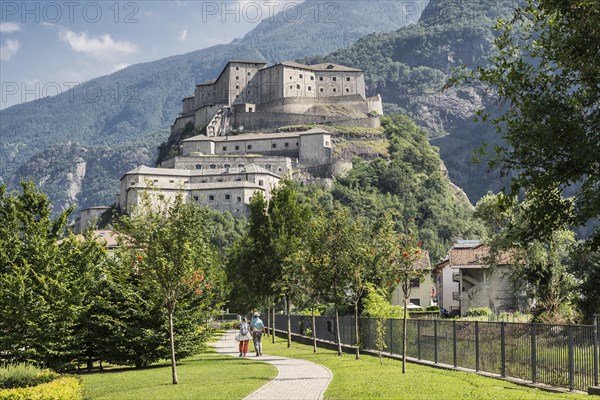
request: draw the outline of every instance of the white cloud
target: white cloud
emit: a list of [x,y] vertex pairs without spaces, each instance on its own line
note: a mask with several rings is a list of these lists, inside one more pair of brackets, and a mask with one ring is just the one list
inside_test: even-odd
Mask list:
[[10,61],[13,57],[20,49],[20,42],[15,39],[7,39],[4,44],[0,46],[0,60],[5,61]]
[[22,30],[19,24],[11,22],[0,22],[0,33],[11,33],[18,32],[22,31]]
[[59,35],[60,39],[68,43],[74,51],[86,53],[96,57],[105,57],[115,55],[115,53],[124,54],[131,54],[137,52],[137,46],[131,42],[125,41],[115,41],[109,34],[105,34],[93,37],[84,32],[79,33],[68,30],[60,30]]
[[188,30],[189,29],[185,28],[179,33],[179,40],[183,42],[184,41],[187,39],[188,34]]

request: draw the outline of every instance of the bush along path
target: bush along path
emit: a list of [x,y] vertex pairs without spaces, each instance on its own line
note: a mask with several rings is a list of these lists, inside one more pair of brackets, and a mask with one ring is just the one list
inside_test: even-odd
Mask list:
[[[294,400],[298,399],[317,400],[323,399],[324,394],[332,378],[332,374],[327,368],[309,361],[276,356],[264,355],[257,357],[254,356],[251,348],[248,354],[251,354],[253,360],[259,359],[261,361],[274,365],[278,370],[278,376],[273,380],[245,398],[248,400],[269,400],[273,399],[286,400]],[[237,331],[227,331],[221,339],[215,344],[216,348],[219,353],[236,357],[239,355],[238,344],[234,338]]]

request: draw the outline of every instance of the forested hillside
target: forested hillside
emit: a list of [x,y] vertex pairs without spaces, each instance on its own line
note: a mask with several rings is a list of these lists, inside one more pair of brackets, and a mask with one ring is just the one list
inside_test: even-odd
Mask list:
[[[153,131],[168,128],[181,110],[181,99],[192,94],[195,84],[215,77],[229,59],[254,59],[278,62],[316,54],[324,54],[349,45],[368,33],[393,30],[415,21],[419,16],[418,9],[405,13],[403,1],[322,1],[308,0],[298,6],[299,12],[292,21],[289,15],[278,14],[272,19],[266,19],[244,37],[231,43],[151,62],[134,65],[112,74],[83,83],[69,92],[57,96],[19,105],[0,111],[2,181],[16,182],[15,172],[20,171],[38,181],[44,180],[42,188],[51,194],[51,202],[64,204],[74,197],[65,191],[62,180],[54,181],[54,171],[44,171],[25,165],[31,157],[37,158],[50,146],[69,141],[78,143],[90,150],[95,146],[108,146],[118,153],[120,146],[126,146]],[[99,174],[106,183],[111,182],[112,188],[98,192],[90,192],[74,193],[79,207],[111,203],[114,197],[107,194],[116,190],[118,179],[126,170],[111,169]],[[166,132],[164,138],[146,141],[142,144],[144,151],[151,152],[168,136]],[[71,169],[67,153],[65,159],[57,158],[55,164]],[[127,165],[126,153],[119,153],[124,162],[120,165]],[[26,174],[34,169],[42,174]],[[65,169],[56,176],[64,175],[69,171]]]
[[465,190],[473,203],[490,190],[498,190],[503,184],[495,173],[489,173],[485,164],[477,165],[472,162],[472,151],[484,143],[492,143],[498,140],[491,125],[474,122],[475,112],[481,107],[494,114],[498,113],[494,94],[486,93],[479,87],[467,87],[442,91],[453,69],[466,65],[473,67],[485,64],[492,50],[495,23],[498,18],[510,19],[515,2],[506,0],[442,0],[429,3],[419,22],[390,33],[380,33],[367,36],[348,48],[340,50],[324,57],[312,57],[302,60],[306,62],[334,62],[354,66],[365,70],[369,94],[381,93],[387,111],[399,110],[408,114],[419,126],[427,131],[434,144],[440,148],[440,154],[448,169],[453,182]]

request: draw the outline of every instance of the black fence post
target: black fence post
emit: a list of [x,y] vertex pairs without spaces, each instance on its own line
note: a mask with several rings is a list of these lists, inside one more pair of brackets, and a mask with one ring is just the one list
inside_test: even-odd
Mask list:
[[478,321],[475,321],[475,342],[476,350],[475,348],[476,364],[476,371],[480,371],[480,356],[479,335],[479,326]]
[[456,327],[456,320],[454,320],[453,323],[453,362],[455,369],[457,366],[457,346]]
[[574,391],[574,359],[573,336],[573,325],[568,325],[568,353],[569,375],[569,390]]
[[594,315],[594,326],[593,331],[594,339],[593,337],[594,349],[594,386],[599,386],[599,337],[600,331],[599,333],[600,323],[600,315]]
[[393,354],[393,345],[394,341],[393,334],[393,320],[391,319],[389,319],[390,341],[390,354]]
[[537,327],[535,323],[530,323],[531,329],[531,372],[532,376],[531,379],[533,383],[537,383],[537,344],[536,340],[537,332]]
[[420,361],[421,357],[421,329],[420,320],[417,320],[417,352],[418,358]]
[[434,319],[434,360],[437,365],[438,361],[438,337],[437,333],[438,329],[437,319]]
[[506,376],[506,367],[505,336],[505,322],[501,321],[503,322],[500,322],[501,332],[501,376],[504,377]]

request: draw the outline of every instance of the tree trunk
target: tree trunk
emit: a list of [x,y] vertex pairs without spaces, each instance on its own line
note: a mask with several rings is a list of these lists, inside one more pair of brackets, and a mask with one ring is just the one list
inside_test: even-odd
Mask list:
[[313,352],[316,353],[317,351],[316,333],[315,318],[315,308],[313,304],[312,309],[312,330],[313,348]]
[[335,331],[337,348],[338,356],[342,356],[342,350],[340,334],[339,321],[339,306],[337,300],[334,307],[335,309]]
[[403,320],[403,339],[402,360],[402,373],[405,374],[406,372],[406,363],[407,341],[407,297],[404,297],[404,306],[403,313],[404,311]]
[[275,302],[272,309],[272,333],[273,331],[271,338],[273,345],[275,342],[275,323],[276,311]]
[[290,348],[291,346],[291,326],[290,305],[290,299],[289,295],[285,295],[285,300],[287,319],[287,347]]
[[357,361],[360,357],[359,342],[359,332],[358,313],[358,301],[354,303],[354,312],[355,332],[355,337],[356,355],[356,359]]
[[264,331],[265,336],[268,336],[270,333],[270,322],[271,316],[270,307],[267,307],[267,320],[266,328]]
[[88,356],[87,363],[87,369],[88,371],[92,371],[93,367],[93,360],[92,356]]
[[170,345],[171,355],[172,377],[172,384],[178,384],[178,380],[176,362],[175,352],[174,333],[174,326],[173,321],[174,307],[170,305],[168,308],[169,330]]

